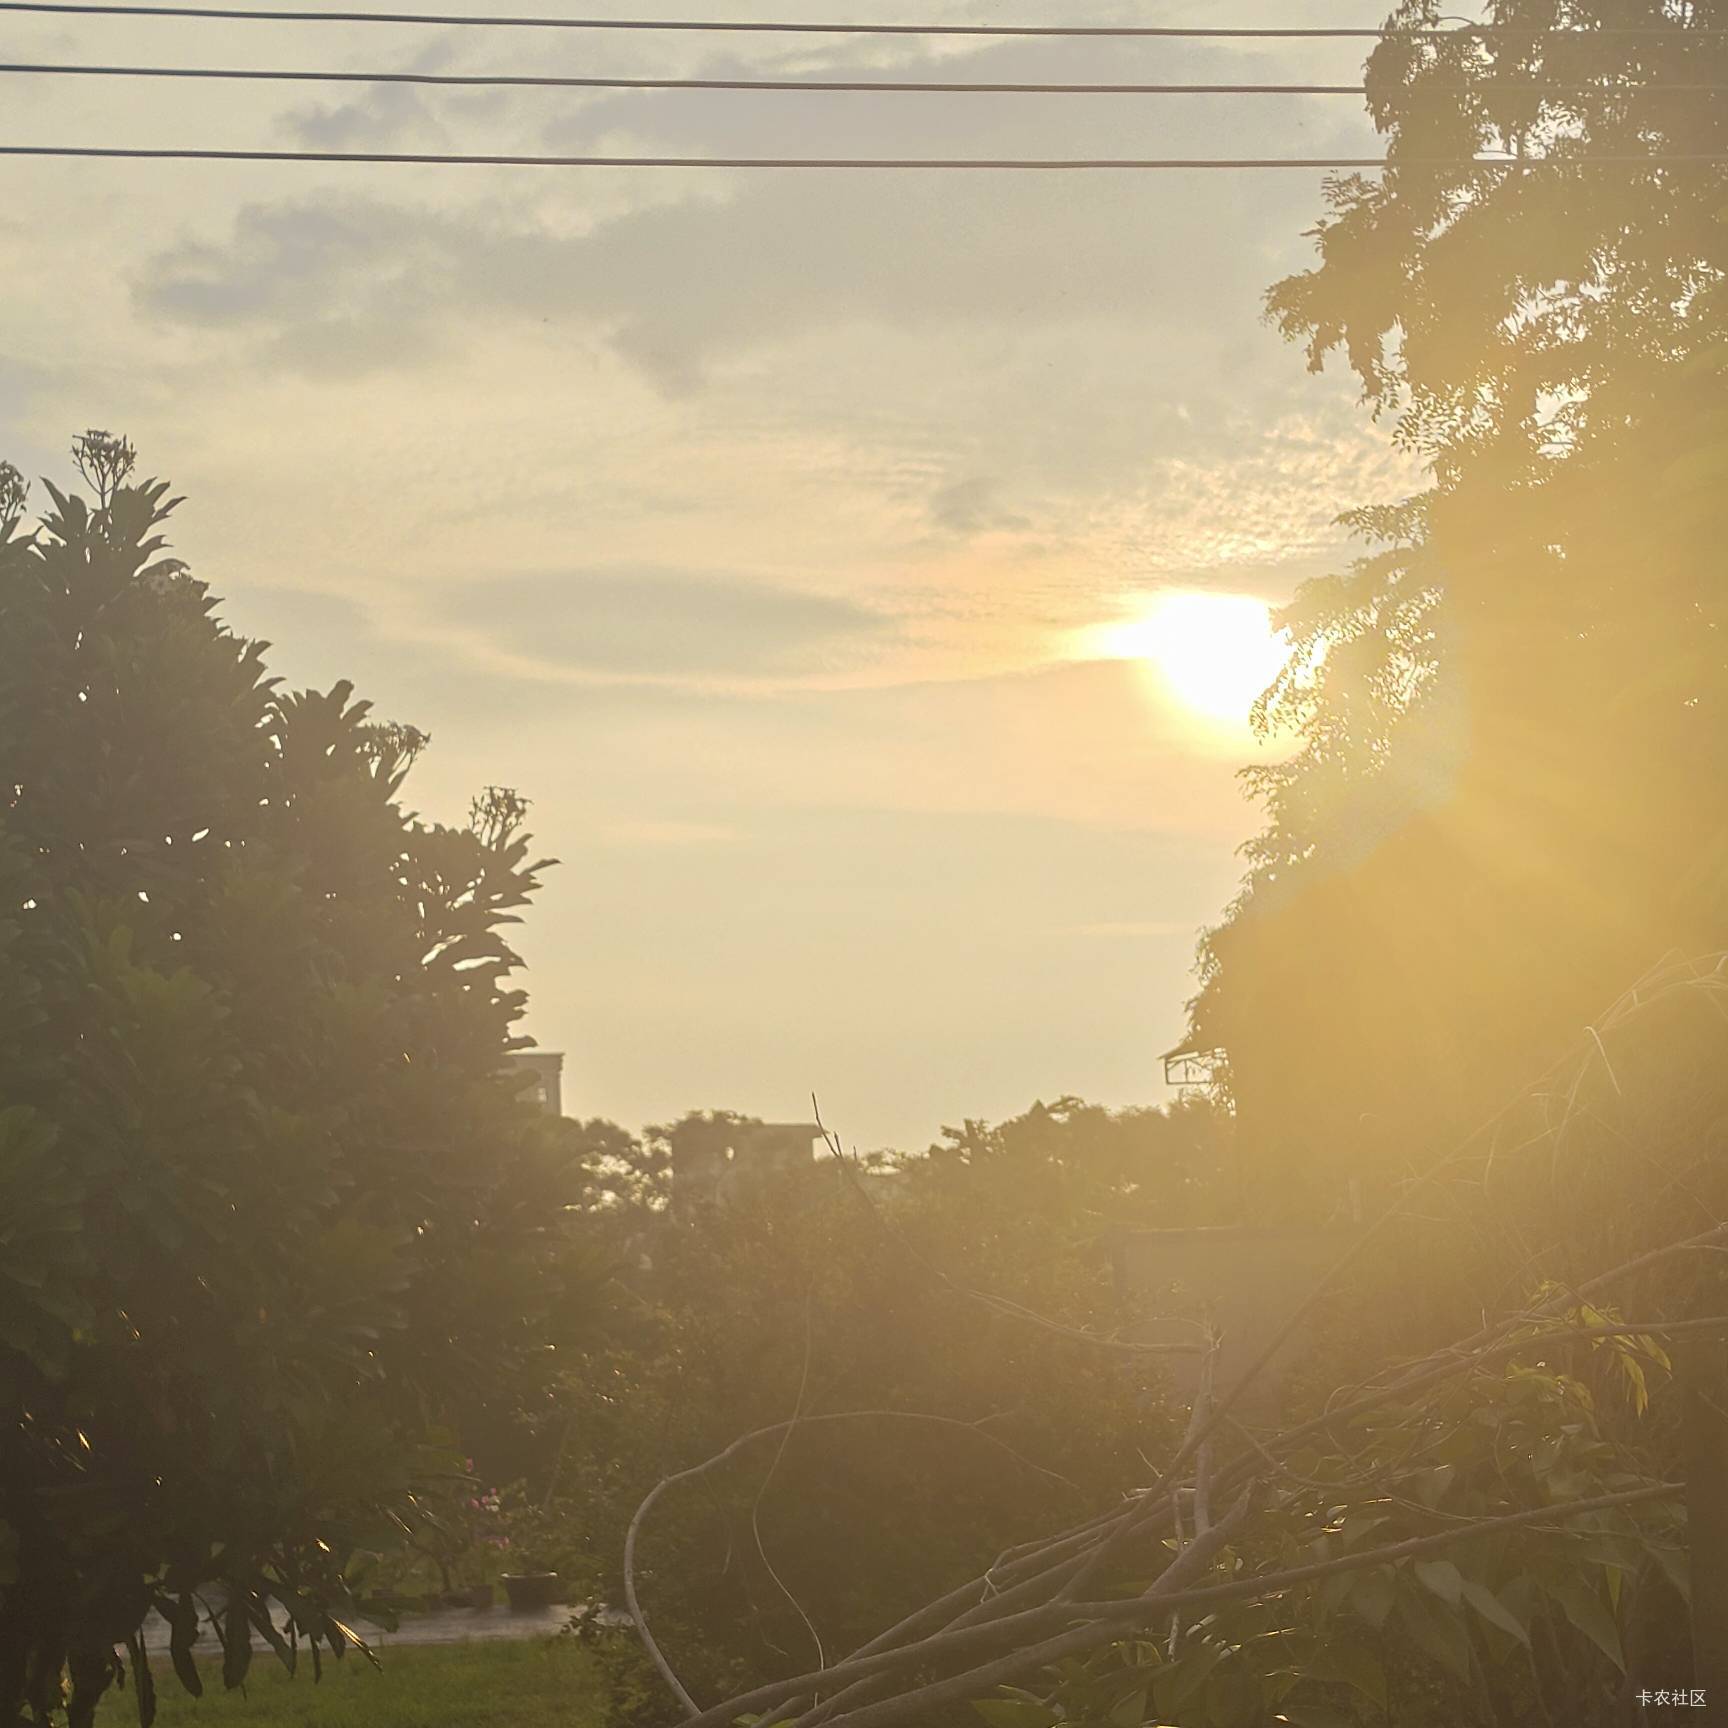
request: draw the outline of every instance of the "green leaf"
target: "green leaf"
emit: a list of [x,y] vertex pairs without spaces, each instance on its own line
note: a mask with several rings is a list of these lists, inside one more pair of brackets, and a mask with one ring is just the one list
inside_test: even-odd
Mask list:
[[1439,1466],[1432,1470],[1424,1472],[1415,1479],[1414,1486],[1415,1497],[1424,1505],[1432,1509],[1449,1489],[1456,1475],[1456,1468],[1450,1464]]
[[1308,1678],[1350,1685],[1383,1710],[1386,1706],[1387,1692],[1384,1670],[1378,1658],[1364,1646],[1343,1643],[1325,1645],[1315,1650],[1303,1665]]
[[1383,1626],[1392,1608],[1395,1595],[1394,1574],[1389,1566],[1369,1569],[1355,1575],[1349,1599],[1352,1610],[1369,1625],[1377,1630]]
[[1450,1607],[1457,1607],[1460,1601],[1463,1579],[1456,1565],[1447,1560],[1419,1561],[1414,1562],[1414,1572],[1422,1583]]
[[1573,1625],[1588,1638],[1624,1673],[1625,1665],[1617,1623],[1604,1601],[1581,1578],[1569,1577],[1545,1586],[1548,1594],[1557,1602]]
[[294,1673],[297,1665],[295,1651],[274,1624],[267,1601],[255,1600],[251,1605],[251,1619],[289,1673]]
[[1321,1584],[1315,1596],[1317,1624],[1323,1626],[1349,1596],[1354,1581],[1349,1573],[1336,1573]]
[[1229,1651],[1229,1645],[1209,1644],[1197,1648],[1192,1646],[1159,1672],[1154,1681],[1154,1692],[1160,1711],[1169,1714],[1179,1713],[1200,1693],[1208,1676]]
[[1274,1706],[1281,1703],[1300,1682],[1301,1674],[1290,1670],[1281,1670],[1262,1676],[1262,1689],[1267,1702]]
[[1515,1638],[1528,1648],[1530,1641],[1527,1629],[1503,1602],[1488,1588],[1476,1581],[1467,1579],[1462,1582],[1462,1596],[1486,1621]]
[[1467,1685],[1471,1677],[1469,1638],[1461,1617],[1437,1605],[1432,1596],[1422,1592],[1401,1593],[1397,1600],[1398,1617],[1416,1645],[1426,1654]]
[[1685,1603],[1691,1603],[1689,1555],[1681,1547],[1665,1544],[1651,1543],[1649,1551],[1676,1592]]
[[197,1632],[197,1606],[190,1592],[182,1592],[176,1602],[157,1604],[170,1624],[170,1659],[176,1675],[187,1692],[196,1698],[203,1695],[203,1683],[193,1653]]
[[1109,1713],[1108,1719],[1114,1728],[1140,1728],[1145,1721],[1150,1683],[1141,1686],[1118,1702]]
[[1258,1677],[1243,1664],[1239,1662],[1221,1668],[1208,1679],[1205,1697],[1205,1719],[1219,1728],[1256,1728],[1264,1719],[1264,1701]]
[[1352,1716],[1328,1706],[1311,1704],[1289,1706],[1279,1715],[1278,1721],[1292,1724],[1294,1728],[1359,1728]]
[[[973,1708],[993,1728],[1049,1728],[1061,1719],[1045,1704],[1013,1699],[988,1699],[974,1701]],[[1132,1728],[1137,1728],[1140,1718],[1136,1718]]]
[[1342,1526],[1341,1539],[1346,1550],[1355,1549],[1376,1529],[1389,1521],[1389,1515],[1355,1512],[1346,1517]]
[[380,1669],[381,1665],[372,1646],[349,1625],[332,1617],[326,1617],[327,1635],[333,1651],[340,1656],[348,1649],[356,1650],[375,1669]]

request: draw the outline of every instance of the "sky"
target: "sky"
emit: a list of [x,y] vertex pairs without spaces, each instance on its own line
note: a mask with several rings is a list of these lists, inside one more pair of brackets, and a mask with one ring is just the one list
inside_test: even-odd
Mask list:
[[[560,859],[521,933],[533,1037],[565,1054],[565,1109],[638,1127],[700,1107],[827,1122],[859,1148],[920,1147],[964,1117],[998,1120],[1065,1092],[1117,1106],[1167,1100],[1159,1054],[1181,1035],[1197,936],[1230,901],[1255,819],[1235,772],[1264,748],[1131,649],[1169,595],[1253,596],[1273,604],[1348,557],[1338,513],[1410,491],[1415,476],[1339,375],[1314,376],[1260,316],[1265,287],[1309,261],[1319,173],[1055,176],[35,161],[0,161],[0,457],[63,482],[74,431],[122,430],[185,497],[173,538],[235,630],[272,641],[271,667],[296,686],[350,679],[379,712],[432,734],[407,798],[426,818],[456,821],[486,783],[519,788],[541,848]],[[1355,98],[1099,98],[465,90],[0,78],[4,142],[652,155],[1374,155],[1378,143]],[[1363,44],[961,41],[6,17],[5,60],[497,73],[1086,81],[1354,81]],[[663,16],[908,21],[912,0],[682,0]],[[1236,0],[1232,23],[1373,25],[1380,13],[1358,0]],[[1218,24],[1212,5],[1091,0],[1062,21]],[[1041,22],[1051,8],[932,0],[916,21]],[[584,0],[608,17],[654,15],[623,0]],[[513,0],[516,13],[556,15],[554,0]]]

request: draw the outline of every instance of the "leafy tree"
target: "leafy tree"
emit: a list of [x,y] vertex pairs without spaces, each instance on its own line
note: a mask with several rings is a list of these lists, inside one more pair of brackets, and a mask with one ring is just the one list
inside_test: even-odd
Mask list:
[[[204,1601],[225,1641],[227,1683],[244,1679],[254,1627],[290,1662],[301,1645],[348,1648],[349,1559],[415,1525],[420,1485],[453,1467],[439,1424],[452,1388],[502,1387],[543,1373],[564,1307],[555,1260],[570,1160],[516,1093],[508,1059],[523,1001],[505,934],[543,869],[512,820],[475,831],[419,822],[398,801],[420,734],[376,725],[348,686],[286,694],[265,674],[264,647],[224,628],[203,585],[165,553],[161,528],[177,502],[160,481],[133,482],[126,442],[91,432],[74,449],[95,501],[47,487],[53,508],[27,533],[23,481],[0,468],[0,1722],[47,1722],[68,1692],[72,1724],[87,1724],[126,1643],[142,1721],[153,1714],[153,1683],[137,1631],[152,1605],[173,1625],[175,1672],[197,1691],[189,1648]],[[291,1616],[286,1641],[269,1620],[270,1600]]]
[[941,1140],[921,1156],[892,1158],[891,1167],[932,1194],[940,1191],[978,1216],[993,1208],[1017,1217],[1036,1216],[1074,1243],[1126,1227],[1175,1228],[1224,1222],[1235,1209],[1234,1125],[1229,1112],[1210,1099],[1196,1094],[1167,1107],[1112,1109],[1066,1095],[1047,1105],[1040,1100],[1019,1116],[995,1125],[968,1118],[960,1128],[944,1128]]
[[[1647,1458],[1613,1433],[1626,1390],[1666,1376],[1667,1355],[1654,1338],[1603,1339],[1555,1348],[1533,1325],[1524,1355],[1481,1364],[1432,1395],[1393,1401],[1350,1417],[1290,1454],[1267,1506],[1228,1551],[1225,1574],[1340,1567],[1266,1597],[1222,1603],[1160,1640],[1143,1638],[1066,1665],[984,1713],[1004,1728],[1053,1728],[1068,1721],[1178,1721],[1199,1728],[1251,1728],[1274,1719],[1302,1728],[1360,1728],[1386,1723],[1609,1725],[1625,1719],[1631,1674],[1661,1672],[1671,1681],[1690,1670],[1672,1632],[1686,1605],[1685,1526],[1677,1500],[1607,1507],[1581,1518],[1489,1530],[1444,1549],[1346,1570],[1357,1557],[1494,1517],[1509,1505],[1535,1507],[1614,1496],[1659,1482]],[[1606,1325],[1605,1314],[1585,1307],[1567,1319]]]
[[[1249,776],[1267,811],[1240,900],[1205,943],[1192,1040],[1225,1051],[1254,1190],[1266,1206],[1332,1208],[1345,1175],[1365,1169],[1390,1176],[1472,1124],[1555,1057],[1583,1023],[1663,954],[1721,948],[1728,933],[1728,661],[1721,560],[1728,482],[1728,110],[1721,102],[1724,14],[1716,0],[1497,0],[1489,26],[1423,39],[1399,32],[1442,25],[1443,6],[1405,0],[1367,63],[1368,109],[1387,139],[1388,170],[1331,183],[1314,268],[1272,289],[1270,315],[1318,367],[1338,354],[1360,379],[1366,403],[1428,467],[1432,484],[1415,498],[1346,518],[1370,549],[1348,572],[1306,585],[1281,618],[1297,646],[1291,670],[1267,696],[1265,723],[1296,735],[1295,756]],[[1518,168],[1458,166],[1476,150],[1506,147]]]
[[[829,1159],[756,1185],[734,1204],[670,1208],[652,1180],[590,1218],[619,1245],[620,1297],[610,1338],[582,1353],[544,1424],[543,1456],[557,1458],[557,1478],[529,1485],[549,1514],[534,1531],[539,1556],[607,1602],[621,1601],[620,1553],[634,1509],[661,1478],[699,1464],[743,1435],[800,1414],[808,1425],[749,1444],[723,1466],[670,1492],[641,1533],[638,1585],[655,1631],[697,1694],[713,1698],[744,1676],[807,1666],[818,1635],[829,1652],[859,1641],[1022,1536],[1103,1505],[1172,1434],[1159,1360],[1108,1344],[1127,1320],[1111,1286],[1094,1207],[1132,1158],[1105,1159],[1089,1186],[1074,1178],[1086,1138],[1156,1144],[1151,1127],[1066,1099],[997,1129],[971,1124],[967,1152],[880,1160],[853,1174]],[[623,1635],[611,1718],[660,1722],[669,1701]],[[627,1166],[659,1178],[681,1140],[750,1124],[729,1112],[701,1112],[652,1131]],[[1048,1205],[1051,1181],[1067,1183],[1078,1200],[1071,1214]],[[937,1416],[937,1424],[834,1416],[861,1411]],[[1181,1180],[1148,1155],[1143,1170]]]

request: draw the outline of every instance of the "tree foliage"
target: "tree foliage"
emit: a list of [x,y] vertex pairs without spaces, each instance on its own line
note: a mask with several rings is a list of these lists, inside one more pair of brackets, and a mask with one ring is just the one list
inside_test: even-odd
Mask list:
[[[1193,1041],[1224,1050],[1257,1188],[1278,1205],[1306,1178],[1315,1207],[1331,1205],[1343,1174],[1364,1168],[1394,1175],[1405,1156],[1457,1134],[1555,1057],[1584,1021],[1662,955],[1723,946],[1728,855],[1728,651],[1720,560],[1728,477],[1728,168],[1728,114],[1718,88],[1728,67],[1721,6],[1630,0],[1498,0],[1490,28],[1421,41],[1398,30],[1440,25],[1443,7],[1405,0],[1367,63],[1368,108],[1387,141],[1388,171],[1333,181],[1316,238],[1318,265],[1271,290],[1270,315],[1316,367],[1339,355],[1432,478],[1420,495],[1345,518],[1370,549],[1348,572],[1305,585],[1282,617],[1297,652],[1263,707],[1265,725],[1294,734],[1296,754],[1249,777],[1267,812],[1240,900],[1205,943]],[[1521,169],[1457,167],[1458,158],[1503,147],[1522,158]]]
[[[756,1711],[798,1727],[888,1728],[935,1721],[968,1699],[995,1728],[1253,1727],[1282,1721],[1311,1728],[1506,1728],[1512,1721],[1607,1728],[1627,1718],[1641,1676],[1688,1677],[1684,1401],[1669,1364],[1704,1338],[1718,1364],[1727,1325],[1728,1170],[1718,1072],[1728,982],[1715,958],[1655,975],[1554,1073],[1427,1172],[1335,1269],[1286,1392],[1286,1425],[1256,1427],[1242,1405],[1201,1393],[1180,1445],[1165,1428],[1094,1519],[1056,1521],[967,1580],[952,1572],[925,1608],[782,1680],[760,1678],[694,1718],[690,1728],[716,1728]],[[1709,1492],[1708,1470],[1687,1491]]]
[[[265,673],[264,646],[223,628],[203,585],[165,552],[168,486],[132,479],[130,446],[92,432],[75,449],[95,500],[47,487],[51,508],[31,533],[17,471],[0,470],[0,1723],[47,1721],[69,1674],[72,1723],[87,1723],[127,1641],[142,1720],[154,1707],[138,1626],[154,1605],[174,1628],[173,1669],[196,1691],[189,1647],[202,1600],[217,1615],[229,1685],[244,1678],[254,1628],[291,1660],[300,1644],[347,1649],[348,1561],[415,1523],[420,1485],[449,1468],[448,1387],[478,1388],[542,1370],[560,1306],[552,1259],[570,1181],[508,1071],[522,999],[506,934],[544,868],[509,822],[483,833],[419,822],[398,801],[420,734],[376,725],[348,686],[289,694]],[[286,1642],[269,1617],[270,1601],[292,1618]]]
[[921,1155],[890,1159],[889,1167],[951,1209],[964,1209],[976,1219],[998,1213],[1021,1219],[1034,1216],[1069,1242],[1095,1239],[1121,1228],[1175,1228],[1221,1223],[1233,1218],[1235,1205],[1234,1123],[1229,1113],[1198,1094],[1164,1107],[1107,1108],[1070,1095],[1035,1103],[1019,1116],[995,1125],[974,1118],[944,1129],[940,1140]]
[[[767,1434],[716,1469],[668,1492],[640,1535],[638,1586],[655,1633],[698,1696],[714,1697],[749,1675],[790,1670],[856,1642],[1047,1523],[1095,1511],[1174,1435],[1161,1359],[1116,1343],[1131,1316],[1114,1289],[1102,1240],[1118,1198],[1169,1224],[1195,1215],[1199,1173],[1216,1163],[1222,1126],[1207,1108],[1112,1113],[1068,1097],[997,1126],[971,1121],[924,1155],[876,1157],[850,1169],[830,1158],[749,1187],[734,1204],[686,1204],[666,1182],[673,1153],[686,1137],[751,1125],[730,1112],[696,1112],[628,1147],[596,1124],[584,1136],[619,1174],[589,1223],[614,1241],[621,1293],[611,1336],[582,1354],[545,1419],[543,1454],[558,1460],[541,1555],[608,1603],[622,1601],[621,1550],[632,1513],[658,1481],[710,1458],[740,1436],[800,1416],[801,1427]],[[660,1721],[668,1699],[642,1663],[624,1662],[611,1708],[616,1721]]]

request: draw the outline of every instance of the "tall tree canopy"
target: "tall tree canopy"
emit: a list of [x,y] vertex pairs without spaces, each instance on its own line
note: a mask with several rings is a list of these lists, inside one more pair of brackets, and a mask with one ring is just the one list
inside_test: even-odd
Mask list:
[[[1721,553],[1728,509],[1728,99],[1728,10],[1716,0],[1497,0],[1488,27],[1427,39],[1397,32],[1447,25],[1439,3],[1406,0],[1367,63],[1368,107],[1387,140],[1388,170],[1331,182],[1315,268],[1272,289],[1270,314],[1318,367],[1339,354],[1360,379],[1366,403],[1430,469],[1421,495],[1347,519],[1371,550],[1346,573],[1305,585],[1283,616],[1298,651],[1263,706],[1265,724],[1296,735],[1294,756],[1250,775],[1267,813],[1241,897],[1204,945],[1191,1042],[1225,1052],[1249,1161],[1281,1205],[1300,1171],[1320,1209],[1335,1205],[1345,1173],[1387,1168],[1467,1127],[1545,1065],[1606,1001],[1669,951],[1728,947],[1728,666]],[[1460,167],[1474,152],[1506,148],[1520,167]]]
[[154,1604],[175,1626],[174,1666],[192,1687],[193,1592],[220,1587],[231,1685],[244,1675],[251,1627],[266,1628],[266,1597],[289,1609],[301,1634],[342,1650],[345,1563],[415,1520],[417,1483],[440,1470],[442,1387],[474,1388],[544,1362],[558,1300],[549,1262],[566,1176],[535,1112],[517,1099],[508,1061],[522,1004],[504,931],[537,883],[515,804],[494,800],[469,830],[421,824],[397,800],[420,735],[373,723],[347,687],[288,695],[264,672],[263,647],[222,627],[202,584],[162,552],[167,485],[129,482],[130,448],[89,433],[76,448],[94,499],[58,493],[37,531],[23,532],[24,489],[15,469],[0,468],[0,1723],[47,1721],[70,1671],[72,1722],[87,1722],[127,1640],[144,1719],[152,1696],[137,1628]]

